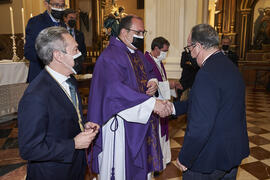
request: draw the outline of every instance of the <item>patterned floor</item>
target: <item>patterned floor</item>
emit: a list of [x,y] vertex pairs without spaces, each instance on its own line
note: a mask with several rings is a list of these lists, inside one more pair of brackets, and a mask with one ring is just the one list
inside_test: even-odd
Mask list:
[[[251,155],[243,161],[238,171],[237,180],[258,180],[270,179],[270,94],[263,91],[254,91],[250,88],[247,88],[246,109],[247,107],[247,121]],[[16,119],[0,124],[0,180],[20,180],[24,179],[26,168],[25,163],[19,156],[17,138],[18,129],[17,128],[17,120]],[[172,162],[167,167],[158,177],[154,178],[156,180],[177,180],[181,179],[181,172],[175,167],[175,160],[181,147],[185,130],[186,123],[185,121],[186,117],[182,116],[175,120],[170,121],[171,151],[172,149]],[[87,175],[85,179],[89,179]]]

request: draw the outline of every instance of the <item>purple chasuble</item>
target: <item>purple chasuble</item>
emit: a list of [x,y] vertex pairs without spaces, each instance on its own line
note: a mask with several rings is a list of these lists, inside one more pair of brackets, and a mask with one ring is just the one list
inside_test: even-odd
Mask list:
[[[149,99],[151,97],[145,94],[146,86],[148,80],[154,77],[151,64],[146,60],[144,56],[140,51],[136,51],[134,56],[131,55],[125,44],[113,37],[111,37],[109,45],[101,54],[96,63],[94,71],[89,95],[87,120],[98,124],[102,127],[108,120],[118,113],[126,109],[133,107],[142,103]],[[125,135],[125,155],[126,179],[146,179],[147,175],[150,172],[162,170],[162,155],[158,137],[158,120],[153,113],[146,124],[124,121]],[[88,162],[89,162],[93,159],[91,166],[94,173],[99,173],[98,156],[101,151],[102,153],[102,129],[97,136],[93,148],[93,157],[89,153]]]
[[[152,64],[153,70],[157,79],[159,80],[157,81],[163,81],[162,76],[158,68],[156,63],[152,57],[151,57],[150,53],[146,51],[145,54],[146,59]],[[161,132],[161,137],[165,136],[166,134],[166,141],[168,141],[168,134],[169,134],[168,130],[168,126],[169,118],[167,117],[165,118],[160,118]],[[165,69],[163,64],[161,61],[161,68],[162,68],[166,78],[167,80],[167,77]]]

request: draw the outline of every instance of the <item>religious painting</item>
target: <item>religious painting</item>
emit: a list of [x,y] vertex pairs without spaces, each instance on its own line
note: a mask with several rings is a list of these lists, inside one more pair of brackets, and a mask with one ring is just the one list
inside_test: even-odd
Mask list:
[[0,4],[8,3],[12,3],[12,0],[0,0]]
[[253,23],[252,40],[253,49],[262,49],[264,45],[265,46],[270,45],[270,1],[268,0],[261,0],[259,1],[258,1],[254,9],[253,19]]

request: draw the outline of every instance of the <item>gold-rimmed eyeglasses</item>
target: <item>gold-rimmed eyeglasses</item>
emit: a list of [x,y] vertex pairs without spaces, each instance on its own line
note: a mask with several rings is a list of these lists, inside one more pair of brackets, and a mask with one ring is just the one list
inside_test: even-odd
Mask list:
[[133,29],[127,28],[126,27],[127,30],[135,32],[136,35],[141,35],[146,36],[147,32],[146,30],[142,31],[138,31]]

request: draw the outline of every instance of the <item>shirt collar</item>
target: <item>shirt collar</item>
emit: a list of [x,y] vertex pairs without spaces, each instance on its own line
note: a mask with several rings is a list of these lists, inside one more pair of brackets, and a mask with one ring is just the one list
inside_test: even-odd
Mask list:
[[[132,49],[127,46],[126,46],[130,52],[131,53],[135,53],[135,50]],[[116,39],[119,41],[121,40],[117,37]]]
[[67,28],[68,32],[70,30],[74,31],[74,28],[70,28],[68,25]]
[[155,62],[160,65],[161,64],[159,60],[153,56],[151,55],[153,54],[149,53],[150,57],[152,57]]
[[47,65],[46,64],[45,68],[53,77],[58,83],[62,85],[69,77],[66,76],[59,73],[55,71]]
[[205,57],[205,58],[202,62],[202,66],[205,64],[207,59],[211,56],[219,52],[219,50],[218,50],[214,52]]

